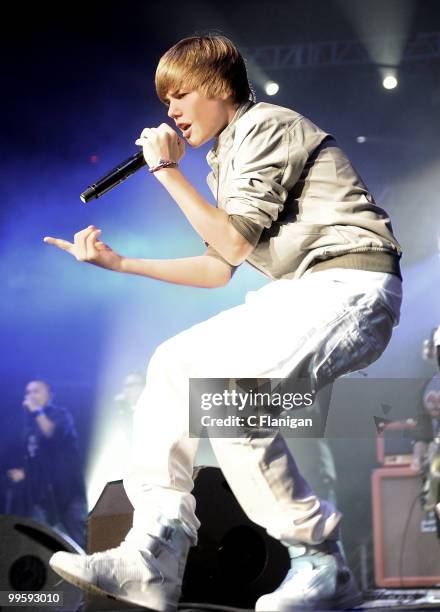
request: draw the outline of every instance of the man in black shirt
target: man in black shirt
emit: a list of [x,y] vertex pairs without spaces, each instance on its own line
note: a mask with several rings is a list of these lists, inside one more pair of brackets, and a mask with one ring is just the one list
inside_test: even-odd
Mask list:
[[429,512],[435,509],[440,514],[439,493],[440,477],[440,379],[437,374],[427,384],[424,390],[422,400],[423,410],[417,417],[417,426],[414,436],[413,454],[410,468],[424,476],[423,495],[422,500],[424,511]]
[[23,466],[8,470],[8,477],[14,483],[22,487],[25,497],[26,513],[33,519],[64,531],[81,546],[85,546],[85,523],[87,515],[87,508],[85,490],[77,444],[77,434],[71,414],[63,408],[55,406],[51,401],[52,395],[48,383],[42,380],[32,380],[26,386],[23,404],[26,410],[25,420],[25,453]]

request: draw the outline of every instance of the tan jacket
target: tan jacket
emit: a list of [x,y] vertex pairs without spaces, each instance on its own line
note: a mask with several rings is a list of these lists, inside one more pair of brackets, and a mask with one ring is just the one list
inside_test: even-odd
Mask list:
[[[206,178],[219,206],[228,212],[232,224],[256,247],[246,261],[272,279],[301,277],[307,269],[318,263],[344,256],[334,261],[343,262],[336,267],[352,267],[400,274],[398,263],[402,250],[393,235],[390,220],[386,212],[378,206],[360,177],[333,137],[293,110],[270,104],[249,102],[239,107],[233,120],[221,133],[206,157],[212,171]],[[209,246],[207,254],[222,258],[213,248]]]

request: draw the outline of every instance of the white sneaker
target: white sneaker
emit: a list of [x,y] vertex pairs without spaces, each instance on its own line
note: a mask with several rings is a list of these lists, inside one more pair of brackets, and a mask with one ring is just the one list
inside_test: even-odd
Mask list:
[[255,612],[291,612],[301,610],[339,610],[350,609],[362,603],[362,597],[356,585],[352,574],[346,563],[343,553],[337,541],[328,541],[316,546],[302,544],[288,547],[291,558],[291,568],[281,585],[274,592],[261,596],[256,603]]
[[182,580],[191,540],[177,521],[167,525],[159,525],[154,529],[155,533],[147,535],[140,551],[127,539],[119,547],[89,555],[80,555],[64,552],[58,552],[53,555],[49,562],[52,569],[66,580],[83,589],[96,594],[109,595],[119,600],[135,604],[159,612],[175,612],[180,598]]

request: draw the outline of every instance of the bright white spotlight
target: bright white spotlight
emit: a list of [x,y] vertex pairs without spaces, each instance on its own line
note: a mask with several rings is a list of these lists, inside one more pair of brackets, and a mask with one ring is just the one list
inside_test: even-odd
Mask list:
[[367,140],[365,136],[359,136],[356,138],[356,142],[361,144],[366,142],[366,140]]
[[385,76],[382,83],[384,88],[390,90],[396,88],[398,84],[397,78],[395,76],[391,75],[386,75],[388,76]]
[[266,94],[272,96],[277,94],[279,90],[279,85],[275,82],[267,82],[265,86],[265,90]]

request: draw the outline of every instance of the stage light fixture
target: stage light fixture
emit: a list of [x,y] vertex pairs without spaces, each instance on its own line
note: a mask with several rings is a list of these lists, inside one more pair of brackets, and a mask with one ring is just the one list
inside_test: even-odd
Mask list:
[[397,88],[398,82],[397,78],[393,75],[388,75],[383,78],[383,79],[382,83],[384,88],[390,90]]
[[278,83],[274,82],[267,82],[265,85],[265,90],[266,94],[272,96],[277,94],[279,90],[279,86]]

